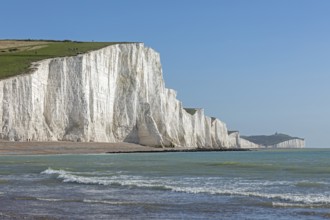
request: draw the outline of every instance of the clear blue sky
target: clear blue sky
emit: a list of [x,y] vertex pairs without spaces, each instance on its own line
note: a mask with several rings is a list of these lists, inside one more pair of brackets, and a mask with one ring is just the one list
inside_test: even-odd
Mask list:
[[308,147],[330,147],[330,8],[330,0],[197,0],[165,0],[161,1],[151,0],[78,0],[58,0],[54,1],[36,0],[1,0],[0,28],[0,38],[20,39],[24,38],[39,39],[67,39],[89,41],[133,41],[142,42],[160,52],[167,87],[178,90],[178,97],[186,107],[203,107],[208,115],[217,117],[226,122],[230,130],[238,130],[244,135],[261,134],[272,134],[276,131],[306,138]]

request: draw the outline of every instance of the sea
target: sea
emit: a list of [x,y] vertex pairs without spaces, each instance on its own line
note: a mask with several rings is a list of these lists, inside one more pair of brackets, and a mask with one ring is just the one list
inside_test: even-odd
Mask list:
[[274,219],[279,220],[330,219],[330,149],[288,149],[224,152],[179,152],[157,153],[137,153],[81,155],[4,156],[0,156],[0,219],[190,219]]

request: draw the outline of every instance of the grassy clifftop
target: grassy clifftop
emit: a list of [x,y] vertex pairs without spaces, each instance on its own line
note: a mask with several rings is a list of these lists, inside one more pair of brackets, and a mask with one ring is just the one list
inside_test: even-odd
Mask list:
[[35,40],[0,40],[0,79],[6,78],[12,76],[19,75],[17,74],[27,73],[32,62],[34,62],[49,58],[69,56],[73,56],[81,53],[85,53],[89,51],[100,49],[107,46],[115,44],[119,44],[119,42],[81,42],[65,40],[66,41],[57,41]]

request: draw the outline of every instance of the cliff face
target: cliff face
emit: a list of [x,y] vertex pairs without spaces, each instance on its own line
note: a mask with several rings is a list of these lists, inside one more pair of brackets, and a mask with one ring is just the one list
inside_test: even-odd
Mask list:
[[302,139],[293,139],[286,141],[281,142],[277,144],[269,145],[266,146],[264,145],[257,144],[243,138],[241,138],[239,143],[241,148],[250,148],[248,149],[255,148],[304,148],[305,146],[305,141]]
[[275,133],[277,134],[272,135],[246,136],[242,136],[239,143],[242,149],[243,148],[301,148],[305,147],[305,140],[301,138],[296,137],[292,137],[288,135]]
[[40,141],[58,140],[106,142],[129,142],[158,147],[195,147],[213,148],[238,146],[238,138],[228,136],[226,125],[219,120],[205,116],[202,109],[197,110],[192,114],[187,112],[176,98],[176,92],[165,87],[163,80],[159,54],[139,43],[137,44],[120,44],[107,47],[103,49],[72,57],[57,58],[45,60],[35,63],[35,69],[32,74],[21,75],[0,81],[0,124],[1,138],[19,141],[33,140]]
[[305,141],[301,139],[293,139],[291,140],[285,141],[268,147],[272,148],[304,148],[305,146]]
[[256,144],[245,139],[244,138],[240,138],[240,147],[243,148],[251,149],[252,148],[263,148],[264,146],[257,144]]

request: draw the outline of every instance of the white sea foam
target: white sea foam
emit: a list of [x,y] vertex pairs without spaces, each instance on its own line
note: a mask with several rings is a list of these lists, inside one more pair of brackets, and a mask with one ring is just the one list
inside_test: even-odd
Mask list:
[[66,201],[61,199],[47,198],[36,198],[37,200],[42,201],[57,202]]
[[133,186],[140,187],[159,188],[165,188],[167,187],[163,185],[161,181],[154,180],[148,179],[143,179],[143,177],[137,177],[125,175],[112,176],[104,177],[89,177],[76,175],[76,173],[63,170],[55,170],[51,168],[48,168],[48,169],[40,173],[42,174],[46,174],[51,175],[55,174],[58,175],[57,179],[62,179],[63,182],[70,183],[90,184],[105,185],[110,185]]
[[60,170],[55,170],[51,168],[49,168],[41,172],[41,174],[50,174],[48,175],[57,174],[63,174],[70,173],[68,171]]
[[99,203],[103,204],[116,205],[127,205],[132,203],[129,202],[121,202],[117,201],[101,200],[95,200],[87,199],[83,199],[83,202],[88,203]]
[[325,205],[323,204],[310,204],[294,203],[278,202],[272,202],[272,206],[275,207],[287,207],[291,208],[291,207],[308,208],[313,208],[322,207]]
[[276,200],[285,201],[293,203],[296,205],[300,204],[315,205],[330,205],[330,195],[312,194],[304,194],[282,193],[267,193],[248,191],[244,191],[244,189],[228,189],[210,188],[206,189],[202,187],[175,187],[171,190],[179,192],[194,193],[194,194],[199,193],[217,194],[224,195],[241,196],[256,197],[269,199]]
[[[51,168],[47,169],[40,174],[57,175],[57,178],[62,180],[62,182],[71,183],[105,185],[117,185],[129,187],[136,187],[169,190],[177,192],[197,194],[199,193],[225,195],[255,197],[263,198],[280,201],[274,204],[274,206],[279,206],[282,204],[291,204],[297,206],[300,204],[315,205],[330,205],[330,194],[308,194],[285,192],[282,193],[266,192],[261,191],[262,187],[269,188],[268,186],[294,185],[294,182],[282,181],[275,182],[267,181],[263,182],[257,181],[251,181],[243,180],[239,183],[237,179],[232,180],[226,179],[225,183],[220,182],[221,178],[212,178],[213,182],[208,179],[192,178],[182,178],[179,180],[170,177],[166,178],[158,177],[160,178],[126,175],[117,175],[101,177],[100,176],[92,177],[81,176],[76,173],[63,170],[55,170]],[[91,202],[96,200],[85,200]],[[218,181],[216,185],[213,184]]]

